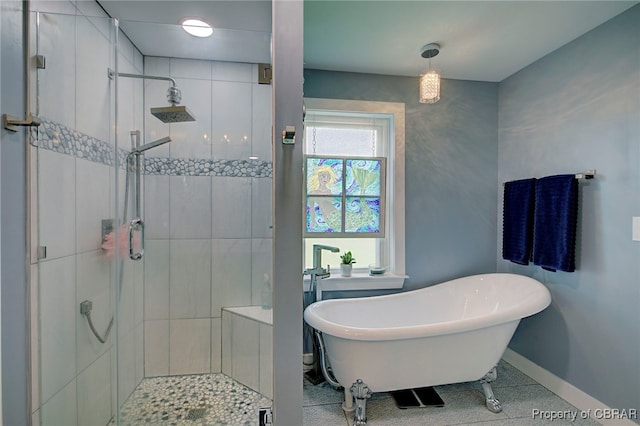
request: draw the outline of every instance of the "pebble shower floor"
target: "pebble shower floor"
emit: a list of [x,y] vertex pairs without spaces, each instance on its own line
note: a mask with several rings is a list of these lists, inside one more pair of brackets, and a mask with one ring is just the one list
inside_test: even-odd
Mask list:
[[144,379],[123,405],[120,415],[120,424],[129,426],[145,424],[158,425],[258,425],[258,412],[260,407],[271,406],[271,401],[260,394],[221,373],[209,374],[159,377]]

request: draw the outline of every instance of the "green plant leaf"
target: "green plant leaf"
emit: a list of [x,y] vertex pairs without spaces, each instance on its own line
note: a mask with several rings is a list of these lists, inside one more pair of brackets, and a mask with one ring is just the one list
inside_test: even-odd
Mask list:
[[356,263],[355,257],[354,259],[352,255],[352,254],[349,250],[342,255],[340,257],[342,265],[343,264],[351,264]]

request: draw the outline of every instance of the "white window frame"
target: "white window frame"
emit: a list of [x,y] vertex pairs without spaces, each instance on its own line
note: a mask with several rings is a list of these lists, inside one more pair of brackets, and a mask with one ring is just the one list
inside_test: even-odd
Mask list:
[[386,236],[383,243],[388,263],[388,271],[395,276],[405,276],[405,107],[403,103],[311,98],[304,98],[308,118],[314,110],[344,112],[350,112],[376,114],[387,114],[393,116],[393,137],[389,142],[390,146],[384,148],[387,159],[386,188],[386,204],[387,208],[386,221]]

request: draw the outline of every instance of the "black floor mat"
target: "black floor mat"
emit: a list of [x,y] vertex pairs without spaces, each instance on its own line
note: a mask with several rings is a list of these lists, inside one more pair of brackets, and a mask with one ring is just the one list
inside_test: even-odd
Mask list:
[[435,406],[440,407],[444,406],[444,401],[439,396],[433,387],[420,388],[394,391],[390,392],[394,399],[398,408],[402,409],[411,408],[422,408],[430,406]]

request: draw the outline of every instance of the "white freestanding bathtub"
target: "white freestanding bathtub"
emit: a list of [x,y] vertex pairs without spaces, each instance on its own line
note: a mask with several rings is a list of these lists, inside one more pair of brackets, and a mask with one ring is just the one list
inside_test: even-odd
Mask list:
[[320,301],[309,306],[304,313],[304,320],[320,333],[335,380],[356,396],[356,424],[366,424],[365,403],[371,392],[389,391],[472,381],[482,379],[489,409],[497,413],[502,409],[491,391],[489,382],[495,379],[495,368],[522,318],[538,313],[550,304],[551,298],[547,287],[534,279],[520,275],[495,273],[464,277],[417,290],[382,296]]

